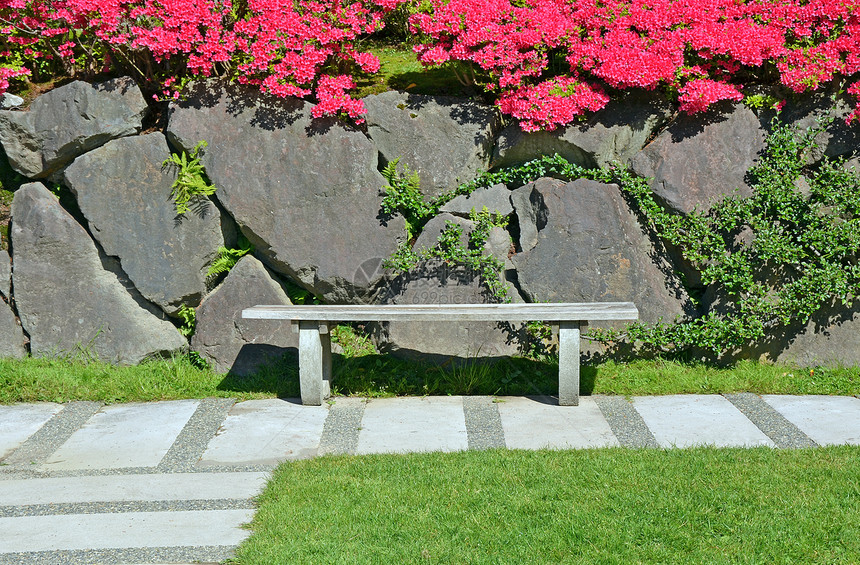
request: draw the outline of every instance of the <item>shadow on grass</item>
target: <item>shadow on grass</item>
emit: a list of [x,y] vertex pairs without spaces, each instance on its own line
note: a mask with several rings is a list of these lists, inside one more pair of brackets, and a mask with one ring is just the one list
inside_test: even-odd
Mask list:
[[[332,393],[336,395],[374,397],[440,395],[556,395],[558,391],[558,363],[555,359],[536,360],[521,358],[468,359],[452,357],[440,363],[418,360],[405,360],[386,354],[373,354],[357,356],[332,355]],[[300,396],[298,357],[296,353],[290,352],[265,364],[252,374],[244,376],[229,372],[217,387],[221,391],[239,393],[263,393],[275,395],[280,398],[294,398]],[[584,365],[581,369],[581,394],[588,395],[594,390],[597,369]]]
[[296,398],[300,396],[298,361],[298,354],[294,348],[289,352],[277,357],[272,357],[253,372],[246,375],[231,371],[227,373],[221,383],[217,386],[217,390],[235,393],[264,393],[274,395],[280,398]]

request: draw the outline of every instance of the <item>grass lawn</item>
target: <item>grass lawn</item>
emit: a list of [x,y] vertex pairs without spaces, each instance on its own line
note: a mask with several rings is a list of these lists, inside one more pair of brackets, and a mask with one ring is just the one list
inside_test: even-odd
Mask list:
[[494,451],[350,457],[326,457],[281,465],[261,496],[259,509],[252,523],[253,535],[239,548],[235,562],[250,565],[294,563],[776,563],[860,563],[860,447],[841,447],[800,450],[744,449],[637,450],[611,449],[568,451]]
[[268,366],[252,377],[241,378],[195,367],[185,356],[170,360],[156,360],[129,367],[119,367],[100,362],[63,359],[26,358],[22,360],[0,359],[0,404],[19,402],[65,402],[77,400],[89,400],[110,403],[167,400],[214,397],[230,397],[242,400],[255,398],[298,397],[299,393],[297,368],[275,364]]
[[[298,361],[295,355],[287,355],[248,377],[221,374],[194,366],[186,357],[150,361],[134,367],[116,367],[102,362],[67,359],[0,359],[0,403],[85,400],[94,400],[108,403],[214,397],[232,397],[242,400],[254,398],[299,397]],[[402,360],[364,348],[349,347],[333,358],[334,394],[373,397],[408,395],[552,395],[557,393],[557,360],[551,358],[540,360],[509,358],[487,362],[479,361],[442,365]],[[746,361],[724,368],[656,359],[621,363],[610,362],[582,367],[581,390],[583,394],[652,395],[663,394],[749,392],[764,394],[822,394],[845,395],[860,394],[860,368],[806,369]]]

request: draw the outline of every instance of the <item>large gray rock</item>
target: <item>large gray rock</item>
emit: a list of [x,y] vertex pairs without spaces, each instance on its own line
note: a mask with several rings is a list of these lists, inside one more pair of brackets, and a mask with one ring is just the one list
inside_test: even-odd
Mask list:
[[60,205],[57,199],[41,183],[29,183],[16,190],[13,202],[11,238],[14,249],[13,278],[16,305],[25,331],[29,334],[31,353],[35,356],[50,356],[73,350],[80,347],[88,349],[104,361],[133,365],[150,356],[166,355],[183,350],[188,344],[170,322],[160,319],[145,307],[145,303],[119,271],[106,270],[105,266],[116,268],[107,258],[100,257],[99,251],[85,230]]
[[28,111],[0,111],[0,140],[12,167],[24,176],[31,178],[44,178],[59,170],[80,155],[113,139],[138,133],[142,127],[142,120],[148,108],[137,85],[129,78],[120,78],[93,85],[80,81],[76,81],[39,96],[31,105]]
[[543,194],[548,191],[554,191],[565,184],[561,181],[550,178],[542,178],[516,189],[511,192],[511,199],[519,229],[519,241],[515,243],[519,252],[529,251],[535,247],[539,240],[538,232],[545,227],[547,210],[543,200]]
[[221,285],[205,298],[198,308],[196,314],[197,326],[191,341],[191,348],[201,354],[219,372],[230,372],[242,376],[250,374],[270,359],[279,357],[298,346],[298,335],[293,333],[289,321],[241,319],[242,309],[262,304],[292,304],[280,285],[254,256],[246,255],[234,266]]
[[115,140],[78,158],[65,171],[65,183],[73,192],[94,236],[107,254],[119,258],[123,269],[143,296],[173,316],[182,304],[197,305],[206,292],[206,272],[220,245],[224,245],[219,209],[207,199],[181,217],[177,217],[174,204],[170,196],[175,172],[161,165],[170,155],[165,137],[160,132]]
[[490,187],[479,188],[467,195],[462,195],[457,197],[440,207],[440,212],[447,212],[469,218],[471,211],[480,212],[486,207],[488,211],[504,216],[508,216],[514,211],[510,199],[511,191],[503,184],[497,184]]
[[208,142],[202,161],[211,180],[218,188],[217,198],[238,223],[242,232],[254,245],[260,258],[271,268],[295,280],[328,302],[350,302],[363,300],[382,279],[382,270],[364,269],[363,265],[390,257],[403,233],[402,222],[380,220],[381,188],[385,181],[376,169],[379,154],[363,133],[346,127],[332,119],[311,120],[310,105],[300,100],[271,98],[252,89],[228,87],[208,81],[190,89],[187,101],[172,106],[167,138],[189,151],[200,139]]
[[488,169],[499,114],[494,108],[465,99],[419,95],[390,91],[381,94],[368,96],[364,100],[367,110],[366,120],[369,134],[387,163],[400,157],[399,164],[419,173],[422,191],[425,195],[436,196],[474,178],[480,172]]
[[[521,326],[507,323],[483,322],[453,322],[390,322],[375,326],[372,336],[379,350],[406,358],[426,357],[437,360],[453,357],[466,358],[511,356],[522,352],[524,335]],[[407,273],[394,278],[386,288],[380,300],[385,304],[465,304],[498,302],[487,291],[477,274],[463,266],[430,261]]]
[[499,134],[491,166],[497,168],[521,163],[556,153],[574,163],[587,167],[598,167],[607,165],[615,161],[625,164],[643,147],[649,138],[670,116],[671,110],[668,104],[656,96],[635,93],[609,103],[606,108],[589,116],[586,122],[559,128],[551,132],[523,132],[517,122],[510,125]]
[[9,304],[0,297],[0,358],[22,358],[26,356],[27,352],[24,343],[24,334]]
[[633,301],[638,308],[641,320],[651,323],[661,318],[669,322],[677,316],[695,315],[695,310],[669,263],[641,227],[633,213],[629,210],[617,186],[581,179],[570,183],[549,179],[542,179],[526,186],[536,194],[527,201],[538,208],[532,215],[542,219],[536,226],[536,240],[532,248],[511,257],[517,271],[520,288],[531,302],[570,302]]
[[759,349],[764,349],[763,358],[773,361],[796,364],[803,367],[834,366],[860,366],[860,303],[856,302],[848,307],[837,305],[827,306],[814,315],[811,321],[802,327],[788,328],[786,332],[773,336],[771,340]]
[[639,176],[652,178],[651,189],[669,208],[687,214],[694,209],[707,210],[714,203],[737,191],[742,197],[752,194],[745,182],[746,172],[753,166],[764,147],[765,132],[755,114],[746,106],[721,104],[722,113],[715,109],[704,115],[688,116],[682,115],[632,159],[631,168]]
[[8,253],[5,249],[0,249],[0,296],[8,299],[10,298],[11,284],[11,260]]
[[[719,356],[720,362],[732,362],[742,359],[755,359],[769,363],[782,363],[804,367],[847,367],[860,365],[860,302],[856,301],[844,307],[838,300],[824,306],[805,323],[795,322],[787,326],[769,328],[764,339],[757,342],[744,345]],[[708,350],[693,351],[696,357],[706,361],[714,361],[714,355]],[[725,308],[726,297],[721,297],[721,301],[711,308],[719,312]]]

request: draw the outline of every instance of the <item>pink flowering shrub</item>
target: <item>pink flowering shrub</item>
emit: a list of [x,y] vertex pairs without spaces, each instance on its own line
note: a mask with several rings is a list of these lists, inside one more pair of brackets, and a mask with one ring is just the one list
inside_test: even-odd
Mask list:
[[[523,130],[550,129],[569,122],[582,113],[604,107],[608,100],[607,90],[664,88],[675,94],[682,112],[699,113],[721,99],[742,100],[745,85],[778,81],[796,93],[816,89],[822,84],[838,79],[854,80],[847,92],[860,96],[860,81],[849,78],[860,72],[860,7],[855,0],[482,0],[433,0],[433,12],[413,15],[411,23],[431,40],[415,47],[421,61],[427,65],[469,64],[483,76],[483,87],[497,94],[501,110],[520,119]],[[860,117],[859,106],[853,117]]]
[[[462,76],[474,78],[494,97],[502,111],[519,119],[525,130],[552,129],[605,106],[612,95],[630,88],[670,92],[683,112],[698,113],[720,100],[740,100],[752,84],[780,84],[795,92],[814,90],[831,81],[845,81],[848,93],[860,99],[860,5],[851,0],[0,0],[0,94],[9,87],[9,80],[45,72],[88,77],[103,72],[132,74],[146,91],[157,97],[176,96],[186,82],[196,77],[223,76],[280,96],[298,96],[316,101],[314,115],[345,114],[359,120],[365,107],[351,96],[354,72],[377,73],[381,62],[356,46],[361,39],[381,29],[385,14],[408,1],[415,9],[410,21],[414,32],[428,39],[415,48],[424,65],[470,66]],[[860,120],[860,103],[851,118]]]
[[355,48],[355,40],[381,28],[383,15],[405,0],[357,0],[353,2],[333,0],[249,0],[235,3],[225,0],[0,0],[0,50],[5,48],[7,57],[0,56],[0,94],[8,87],[8,78],[21,75],[23,67],[36,67],[54,63],[62,66],[59,72],[73,76],[93,75],[104,70],[131,74],[154,96],[176,96],[183,84],[194,77],[225,76],[280,96],[310,97],[319,102],[314,115],[345,113],[356,119],[365,112],[362,102],[352,99],[347,92],[353,85],[350,73],[357,69],[373,73],[379,69],[378,58]]

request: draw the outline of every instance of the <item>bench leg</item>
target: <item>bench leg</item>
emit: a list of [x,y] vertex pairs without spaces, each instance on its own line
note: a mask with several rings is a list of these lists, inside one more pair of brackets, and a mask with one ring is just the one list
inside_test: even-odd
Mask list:
[[580,322],[560,322],[559,328],[559,406],[579,406],[580,370]]
[[319,322],[307,321],[300,321],[299,326],[299,368],[302,405],[321,405],[323,400],[327,399],[330,394],[331,366],[331,354],[330,337],[327,326]]

